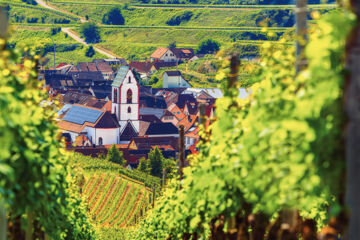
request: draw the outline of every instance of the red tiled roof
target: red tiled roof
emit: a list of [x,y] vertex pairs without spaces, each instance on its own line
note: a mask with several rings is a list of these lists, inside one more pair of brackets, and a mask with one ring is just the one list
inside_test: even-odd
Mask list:
[[149,57],[153,58],[158,59],[162,57],[169,49],[167,48],[159,48],[157,49],[156,49],[152,55]]
[[96,66],[96,63],[90,62],[88,63],[87,63],[89,71],[92,72],[97,72],[98,70]]
[[110,67],[109,63],[105,62],[100,62],[98,63],[97,64],[97,69],[100,71],[105,73],[106,72],[113,72],[112,68]]

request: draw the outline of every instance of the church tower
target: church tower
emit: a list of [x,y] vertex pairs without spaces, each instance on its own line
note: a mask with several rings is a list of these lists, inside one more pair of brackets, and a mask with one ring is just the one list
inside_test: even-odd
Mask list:
[[120,131],[121,133],[127,127],[129,127],[128,124],[132,125],[132,126],[137,133],[139,132],[139,85],[135,78],[134,74],[128,66],[121,66],[113,82],[112,87],[112,113],[115,114],[119,122],[121,128]]

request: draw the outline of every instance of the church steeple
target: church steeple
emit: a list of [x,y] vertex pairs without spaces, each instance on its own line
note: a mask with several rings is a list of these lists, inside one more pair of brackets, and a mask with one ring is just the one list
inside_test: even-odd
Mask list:
[[115,114],[123,130],[129,121],[131,122],[137,132],[139,131],[139,85],[131,69],[127,66],[120,67],[112,85],[112,113]]

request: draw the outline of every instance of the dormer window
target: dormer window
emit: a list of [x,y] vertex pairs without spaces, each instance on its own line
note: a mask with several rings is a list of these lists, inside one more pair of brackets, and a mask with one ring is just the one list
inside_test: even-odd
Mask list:
[[131,77],[129,75],[128,79],[128,83],[131,83]]

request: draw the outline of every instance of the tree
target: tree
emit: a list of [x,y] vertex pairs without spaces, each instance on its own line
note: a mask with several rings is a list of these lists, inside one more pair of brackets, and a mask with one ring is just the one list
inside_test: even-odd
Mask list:
[[176,48],[177,46],[176,41],[172,41],[174,42],[169,43],[168,48]]
[[86,51],[85,56],[90,57],[90,58],[94,56],[95,55],[95,51],[93,47],[94,46],[90,46]]
[[122,15],[120,8],[114,7],[115,8],[111,8],[108,12],[104,14],[102,19],[102,23],[110,25],[124,25],[125,21],[124,17]]
[[113,144],[111,148],[109,150],[107,154],[107,160],[112,162],[117,163],[121,165],[124,165],[125,163],[125,161],[123,157],[123,153],[117,149],[115,144]]
[[149,173],[149,165],[148,160],[145,159],[145,157],[141,157],[143,158],[140,158],[138,167],[136,168],[139,170],[146,173]]
[[163,168],[162,166],[164,157],[163,156],[160,150],[156,147],[150,151],[148,155],[148,157],[150,165],[150,174],[154,176],[161,177],[162,177],[162,172]]
[[97,43],[101,41],[99,28],[96,24],[91,22],[86,22],[88,23],[84,23],[81,27],[80,32],[85,39],[86,42],[89,43]]
[[197,48],[197,53],[203,54],[207,54],[216,53],[220,48],[220,43],[217,42],[217,41],[210,39],[206,39],[199,43],[198,50]]

